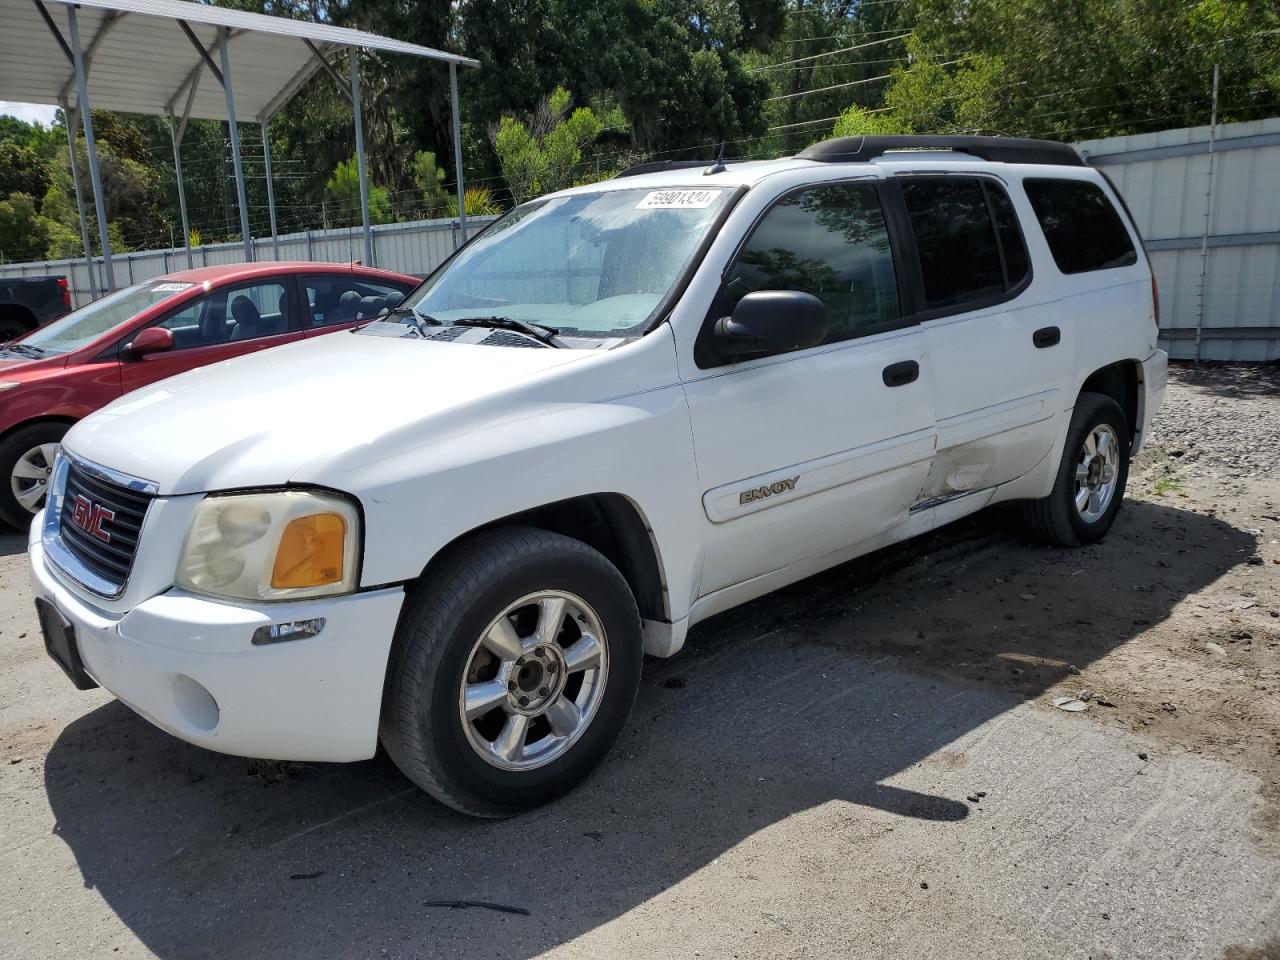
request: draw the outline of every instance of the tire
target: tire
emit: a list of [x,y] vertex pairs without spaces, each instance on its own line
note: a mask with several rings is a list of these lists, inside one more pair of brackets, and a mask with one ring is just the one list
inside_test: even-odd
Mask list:
[[[1022,519],[1027,530],[1035,539],[1057,546],[1076,547],[1097,542],[1109,531],[1121,507],[1129,470],[1130,442],[1128,422],[1120,406],[1110,396],[1082,392],[1075,406],[1053,490],[1046,498],[1022,503]],[[1102,447],[1098,440],[1108,437],[1107,448],[1114,442],[1114,463],[1104,454],[1089,454],[1086,444],[1092,442],[1095,451]],[[1077,505],[1079,497],[1085,499],[1086,506]],[[1112,480],[1106,480],[1108,467]]]
[[[619,572],[604,556],[578,540],[534,528],[503,528],[478,534],[448,552],[410,598],[399,623],[390,658],[380,721],[380,741],[395,764],[411,781],[448,806],[471,815],[495,818],[512,816],[554,800],[576,786],[602,761],[621,731],[638,691],[642,658],[640,618],[633,595]],[[472,696],[475,691],[476,715],[466,718]]]
[[0,318],[0,343],[5,343],[25,334],[34,328],[31,325],[20,320],[11,317],[7,318]]
[[[13,431],[0,444],[0,520],[23,531],[27,530],[34,514],[43,504],[43,497],[33,502],[35,509],[30,509],[19,500],[19,494],[40,485],[40,478],[31,475],[33,467],[51,470],[52,466],[50,447],[60,443],[70,426],[59,423],[38,423]],[[33,461],[26,460],[22,476],[14,475],[29,455]]]

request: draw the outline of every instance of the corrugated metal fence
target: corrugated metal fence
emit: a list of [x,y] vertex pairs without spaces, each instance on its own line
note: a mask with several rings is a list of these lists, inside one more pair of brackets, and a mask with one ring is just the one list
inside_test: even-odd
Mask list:
[[[430,220],[373,226],[375,265],[389,270],[421,276],[430,272],[456,248],[462,237],[456,220]],[[363,240],[360,228],[312,231],[279,236],[279,256],[277,258],[270,237],[254,239],[255,256],[260,260],[308,260],[344,262],[363,257]],[[0,277],[54,275],[67,276],[74,306],[81,306],[100,294],[101,258],[94,258],[97,277],[91,284],[86,260],[74,259],[0,265]],[[178,248],[113,255],[113,265],[117,288],[188,268],[186,250]],[[243,245],[236,242],[201,245],[191,250],[195,267],[243,262]],[[473,235],[493,217],[468,218],[468,235]]]
[[1083,142],[1076,145],[1089,162],[1109,175],[1125,198],[1144,237],[1159,285],[1162,308],[1162,345],[1176,358],[1209,360],[1280,360],[1280,118],[1217,126],[1211,163],[1209,126]]

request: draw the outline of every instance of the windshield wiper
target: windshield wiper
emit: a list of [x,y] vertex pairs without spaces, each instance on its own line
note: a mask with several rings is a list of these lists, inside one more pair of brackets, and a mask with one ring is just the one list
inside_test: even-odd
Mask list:
[[558,332],[555,328],[544,326],[513,318],[502,316],[486,316],[457,319],[452,321],[453,326],[487,327],[516,331],[530,337],[550,347],[560,347],[555,338]]
[[11,342],[3,345],[2,349],[7,352],[34,358],[41,358],[47,355],[47,351],[31,345],[15,342]]
[[424,326],[441,326],[442,322],[432,316],[416,312],[412,307],[404,306],[395,306],[388,311],[387,317],[404,317],[412,322],[414,328],[420,336],[425,336]]

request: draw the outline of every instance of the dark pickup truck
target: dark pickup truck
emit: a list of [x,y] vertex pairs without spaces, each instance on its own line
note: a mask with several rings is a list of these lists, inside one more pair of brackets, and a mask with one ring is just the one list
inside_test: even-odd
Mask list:
[[71,308],[71,300],[66,278],[62,276],[43,276],[39,277],[0,278],[0,343],[9,341],[69,312]]

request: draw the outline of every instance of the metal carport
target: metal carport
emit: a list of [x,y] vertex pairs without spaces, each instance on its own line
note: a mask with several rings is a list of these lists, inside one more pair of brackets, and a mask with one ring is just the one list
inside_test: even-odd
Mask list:
[[103,260],[102,290],[116,289],[90,108],[165,116],[169,118],[188,263],[192,258],[181,164],[181,141],[190,117],[228,121],[245,257],[254,259],[236,118],[243,115],[261,126],[266,167],[270,223],[273,240],[277,238],[267,123],[319,69],[328,72],[346,92],[345,83],[329,61],[331,54],[346,52],[350,62],[350,98],[353,108],[366,260],[373,260],[360,94],[359,54],[362,49],[435,59],[449,64],[454,148],[460,225],[465,239],[465,213],[457,66],[479,67],[477,60],[357,30],[175,0],[0,0],[0,99],[58,105],[66,112],[72,172],[81,224],[81,236],[92,277],[93,263],[74,141],[74,115],[78,113],[83,126]]

